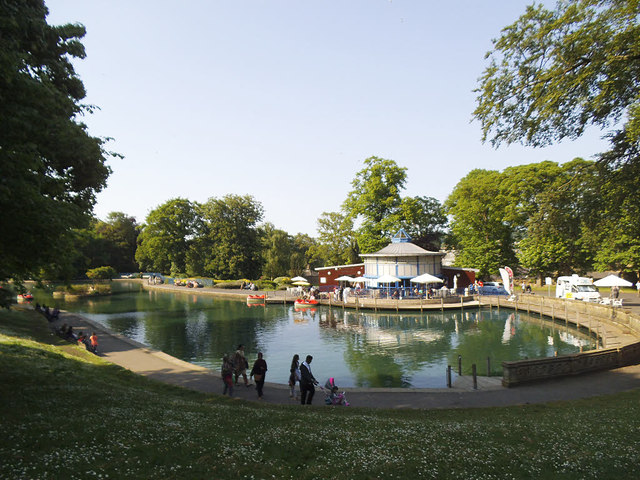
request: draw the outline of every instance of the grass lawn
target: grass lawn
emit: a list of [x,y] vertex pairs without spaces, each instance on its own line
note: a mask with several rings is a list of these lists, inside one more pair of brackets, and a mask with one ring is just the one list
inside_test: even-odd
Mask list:
[[262,405],[194,392],[151,381],[106,362],[80,348],[66,343],[49,334],[47,322],[33,311],[1,311],[0,322],[0,479],[85,479],[89,478],[192,479],[408,479],[427,478],[450,479],[618,479],[638,478],[640,467],[640,391],[581,401],[544,405],[483,409],[418,411],[394,411],[341,408]]

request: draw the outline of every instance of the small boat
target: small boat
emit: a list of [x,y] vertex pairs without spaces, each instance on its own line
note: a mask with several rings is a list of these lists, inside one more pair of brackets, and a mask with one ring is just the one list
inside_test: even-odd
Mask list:
[[32,301],[33,299],[33,295],[30,293],[26,293],[24,294],[20,294],[16,297],[19,302],[24,301]]
[[250,300],[264,300],[266,297],[265,293],[261,295],[248,295],[247,298],[248,302]]
[[319,305],[318,301],[314,299],[306,300],[308,299],[299,299],[295,300],[295,306],[298,307],[310,307]]

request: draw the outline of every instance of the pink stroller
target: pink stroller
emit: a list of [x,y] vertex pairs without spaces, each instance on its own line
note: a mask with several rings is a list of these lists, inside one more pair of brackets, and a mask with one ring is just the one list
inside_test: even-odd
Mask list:
[[325,403],[328,405],[338,405],[349,406],[349,402],[347,400],[344,391],[339,393],[338,387],[335,383],[335,379],[332,377],[325,382],[324,388],[321,388],[325,394]]

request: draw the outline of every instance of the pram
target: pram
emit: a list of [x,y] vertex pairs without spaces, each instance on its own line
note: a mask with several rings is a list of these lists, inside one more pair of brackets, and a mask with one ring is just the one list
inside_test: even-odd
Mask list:
[[340,392],[338,391],[338,387],[335,383],[335,379],[332,377],[325,382],[324,388],[321,388],[325,395],[325,403],[328,405],[338,405],[349,406],[349,402],[347,401],[346,396],[344,391]]

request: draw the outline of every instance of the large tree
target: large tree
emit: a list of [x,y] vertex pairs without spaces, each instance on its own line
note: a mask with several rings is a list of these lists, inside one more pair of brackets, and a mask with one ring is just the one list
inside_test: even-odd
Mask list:
[[80,102],[85,96],[84,86],[76,74],[72,62],[72,58],[84,58],[85,52],[80,40],[85,34],[84,26],[78,25],[49,26],[46,21],[47,9],[42,0],[3,0],[0,6],[0,281],[12,278],[19,280],[31,276],[38,276],[44,268],[51,268],[66,259],[73,229],[85,225],[95,202],[95,194],[105,187],[110,171],[105,162],[109,154],[103,148],[103,140],[89,135],[86,125],[78,120],[81,115],[91,110]]
[[149,213],[138,237],[138,246],[135,257],[142,271],[152,271],[174,275],[182,274],[186,272],[188,254],[193,245],[195,240],[200,234],[202,228],[200,210],[200,206],[186,199],[176,198],[166,202]]
[[262,204],[249,195],[227,195],[221,198],[210,198],[203,206],[203,213],[209,250],[206,254],[205,270],[208,275],[222,279],[235,279],[242,278],[255,279],[260,275],[262,268],[261,246],[258,225],[263,217],[263,209]]
[[516,22],[504,28],[500,37],[494,41],[494,49],[487,54],[491,62],[480,79],[475,117],[482,124],[483,140],[489,140],[495,146],[517,142],[533,146],[545,146],[564,139],[574,139],[582,135],[587,127],[595,126],[605,130],[611,146],[609,152],[595,153],[600,163],[600,212],[590,212],[601,219],[596,230],[585,232],[599,248],[595,258],[597,268],[636,271],[640,277],[640,226],[637,221],[635,197],[640,186],[636,180],[640,162],[640,10],[638,0],[579,0],[572,2],[559,1],[553,11],[541,5],[530,6]]
[[353,230],[353,219],[339,212],[323,212],[317,221],[318,242],[311,249],[312,263],[320,265],[337,265],[355,263],[360,261],[357,241],[355,233]]
[[406,178],[406,168],[398,166],[395,161],[373,156],[365,159],[363,169],[357,173],[352,183],[352,188],[343,204],[343,211],[356,222],[361,222],[356,234],[359,247],[362,253],[370,253],[378,250],[388,244],[391,237],[399,227],[400,221],[401,191],[405,188]]
[[638,88],[640,77],[640,12],[637,0],[581,0],[572,2],[559,1],[553,11],[541,5],[531,5],[515,23],[504,28],[500,37],[494,41],[494,50],[488,53],[491,62],[480,79],[478,102],[474,115],[482,123],[483,139],[490,139],[493,144],[520,142],[535,146],[544,146],[566,138],[572,139],[581,136],[588,124],[606,128],[617,122],[625,133],[622,137],[611,137],[615,145],[626,141],[635,146],[640,138],[640,92]]

